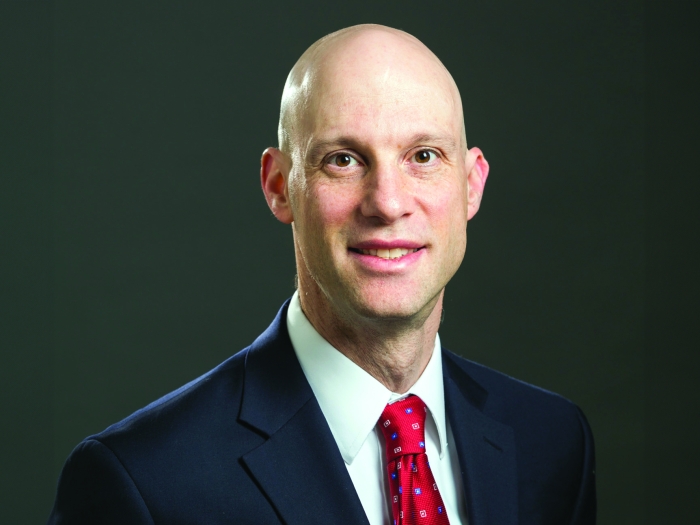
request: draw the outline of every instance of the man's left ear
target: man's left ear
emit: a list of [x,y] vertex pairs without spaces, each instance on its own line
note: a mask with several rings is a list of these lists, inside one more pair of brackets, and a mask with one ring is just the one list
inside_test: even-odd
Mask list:
[[489,165],[480,149],[475,147],[468,151],[466,162],[469,170],[467,177],[468,187],[468,214],[467,219],[470,221],[479,209],[489,171]]

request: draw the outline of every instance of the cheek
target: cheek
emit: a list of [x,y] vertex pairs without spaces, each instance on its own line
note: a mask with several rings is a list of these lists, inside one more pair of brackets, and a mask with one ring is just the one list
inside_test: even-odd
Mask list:
[[357,201],[354,188],[328,184],[319,184],[309,196],[309,200],[315,209],[314,219],[319,225],[323,224],[327,232],[331,234],[340,229],[350,221],[354,212],[357,207]]
[[356,190],[351,187],[341,187],[337,185],[320,183],[307,186],[302,194],[296,199],[295,222],[295,227],[303,252],[310,254],[315,252],[316,256],[311,259],[316,262],[326,260],[335,249],[344,244],[343,239],[338,242],[338,238],[345,233],[352,224],[353,213],[356,208]]
[[466,188],[460,185],[456,185],[452,184],[441,187],[432,192],[429,201],[429,208],[428,213],[434,229],[442,237],[447,237],[449,242],[458,242],[458,238],[466,236],[467,210]]

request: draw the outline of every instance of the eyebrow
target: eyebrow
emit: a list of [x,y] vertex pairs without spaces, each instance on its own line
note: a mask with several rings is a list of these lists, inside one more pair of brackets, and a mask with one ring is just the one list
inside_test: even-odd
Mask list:
[[[356,149],[362,149],[362,142],[352,137],[346,136],[339,137],[312,142],[307,151],[306,158],[307,163],[314,165],[319,163],[326,152],[341,148]],[[453,153],[458,149],[456,141],[450,136],[420,133],[411,137],[406,143],[409,148],[419,144],[432,145],[445,150],[448,154]]]
[[360,142],[350,137],[341,136],[336,138],[325,140],[319,140],[312,143],[307,151],[306,158],[306,162],[313,165],[318,164],[327,151],[342,148],[355,149],[359,149],[360,145]]
[[454,138],[446,135],[424,134],[416,134],[409,142],[409,144],[423,144],[439,146],[449,152],[453,152],[458,149],[458,145]]

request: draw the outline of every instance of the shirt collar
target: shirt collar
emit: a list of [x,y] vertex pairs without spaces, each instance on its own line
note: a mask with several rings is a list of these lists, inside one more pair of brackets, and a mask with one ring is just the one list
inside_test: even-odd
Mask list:
[[439,337],[437,333],[432,357],[422,375],[406,394],[394,394],[368,373],[336,349],[318,333],[302,311],[298,295],[295,291],[288,309],[286,322],[290,338],[296,354],[307,379],[317,399],[345,462],[351,464],[367,438],[373,430],[387,403],[392,402],[412,394],[419,396],[426,404],[438,430],[440,457],[444,456],[447,444],[441,348]]

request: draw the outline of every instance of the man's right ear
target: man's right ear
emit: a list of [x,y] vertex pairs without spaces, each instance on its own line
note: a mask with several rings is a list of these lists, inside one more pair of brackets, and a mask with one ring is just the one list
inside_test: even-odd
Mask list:
[[289,224],[293,223],[293,215],[289,199],[288,182],[288,177],[289,173],[287,160],[282,152],[278,148],[268,147],[263,153],[261,160],[261,183],[264,194],[269,207],[276,218],[282,223]]

